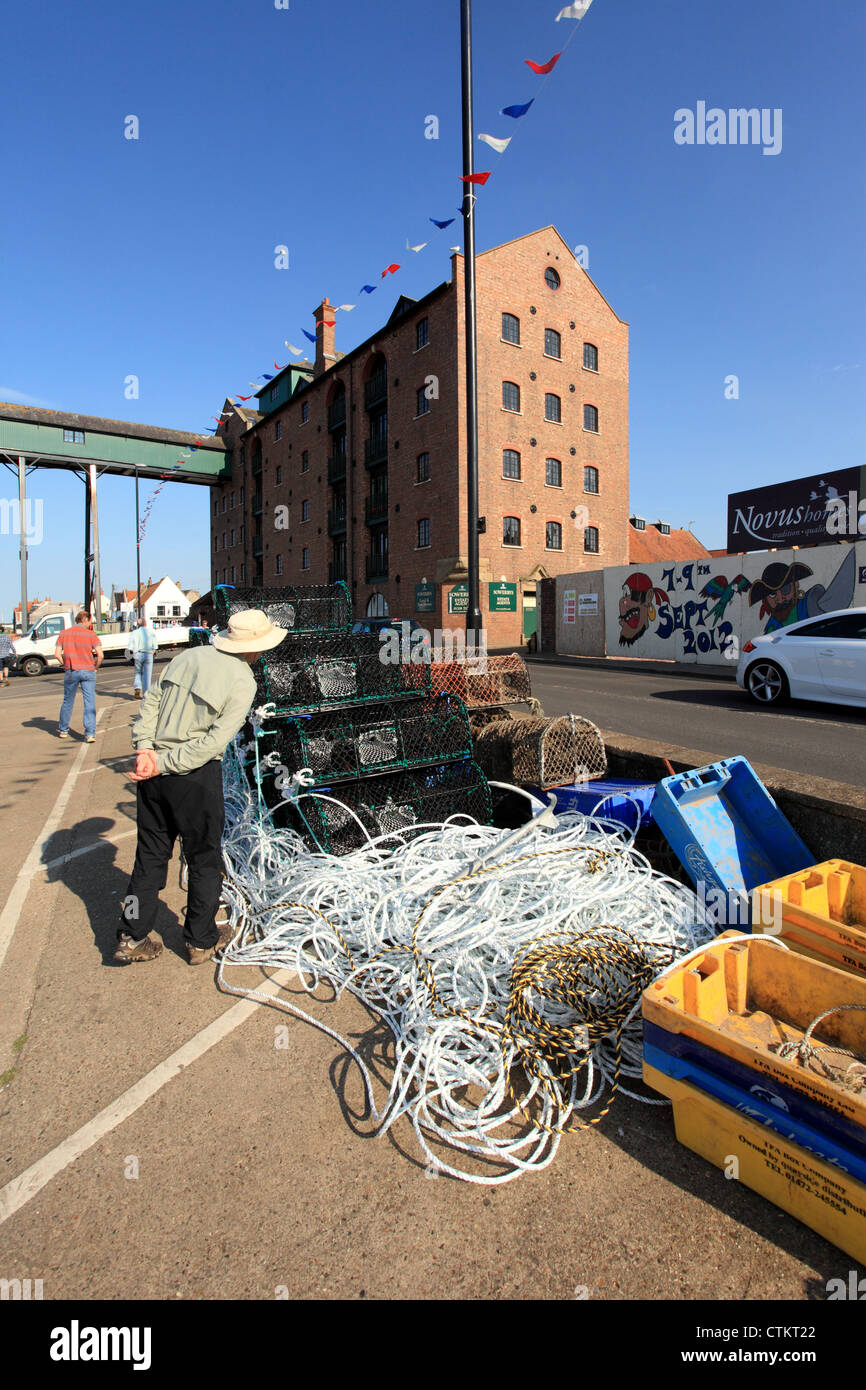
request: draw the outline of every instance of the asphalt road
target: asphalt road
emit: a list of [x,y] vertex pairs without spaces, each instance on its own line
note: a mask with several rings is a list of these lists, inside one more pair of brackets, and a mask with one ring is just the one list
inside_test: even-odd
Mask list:
[[798,701],[779,709],[761,709],[731,680],[552,665],[531,663],[532,688],[548,716],[572,712],[588,718],[606,730],[705,751],[716,757],[742,755],[756,762],[862,787],[866,782],[866,712],[840,706]]

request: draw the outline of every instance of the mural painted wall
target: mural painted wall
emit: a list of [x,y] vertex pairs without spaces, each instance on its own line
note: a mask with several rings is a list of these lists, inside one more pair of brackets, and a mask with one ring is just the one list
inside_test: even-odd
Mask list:
[[674,564],[659,561],[642,569],[623,566],[604,570],[605,643],[607,656],[628,656],[719,664],[738,659],[743,644],[756,635],[830,611],[866,605],[866,543],[854,543],[704,559]]

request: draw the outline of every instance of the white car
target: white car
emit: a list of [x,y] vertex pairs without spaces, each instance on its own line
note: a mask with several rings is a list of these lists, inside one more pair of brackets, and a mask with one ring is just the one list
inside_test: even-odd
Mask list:
[[745,642],[738,664],[737,682],[758,703],[765,706],[781,704],[790,698],[843,704],[866,708],[866,608],[861,607],[833,612],[794,623]]

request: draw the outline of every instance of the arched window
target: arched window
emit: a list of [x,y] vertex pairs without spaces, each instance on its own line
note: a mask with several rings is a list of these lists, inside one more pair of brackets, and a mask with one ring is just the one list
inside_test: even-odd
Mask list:
[[521,543],[521,524],[520,519],[516,517],[507,516],[503,518],[503,545],[519,546]]
[[589,493],[598,494],[599,490],[599,474],[598,469],[592,466],[584,466],[584,491]]
[[598,372],[598,348],[593,344],[585,342],[583,346],[583,365],[585,369]]
[[506,410],[516,412],[520,412],[520,388],[515,382],[505,381],[502,384],[502,407]]
[[584,430],[592,432],[598,432],[598,409],[593,405],[584,404]]
[[516,479],[521,479],[521,456],[518,451],[511,449],[504,449],[503,454],[502,475],[505,478]]
[[546,548],[552,550],[562,550],[562,527],[560,523],[552,521],[546,522]]
[[584,529],[584,550],[588,553],[599,553],[599,533],[598,528],[590,526]]
[[366,616],[371,617],[385,617],[389,616],[389,611],[388,604],[383,594],[376,592],[369,598],[366,608]]
[[510,343],[516,344],[520,344],[520,321],[518,317],[509,313],[502,313],[502,339]]
[[555,330],[546,327],[544,338],[544,351],[545,355],[561,360],[561,335]]
[[558,487],[562,487],[562,466],[560,460],[551,457],[545,460],[545,482],[547,486]]
[[558,395],[551,393],[545,393],[545,417],[546,421],[561,423],[561,400]]

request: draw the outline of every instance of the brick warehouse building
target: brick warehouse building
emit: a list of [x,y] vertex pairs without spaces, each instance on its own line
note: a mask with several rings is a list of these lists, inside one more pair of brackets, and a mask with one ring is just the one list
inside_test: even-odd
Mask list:
[[[412,617],[428,628],[464,628],[467,569],[464,306],[463,255],[452,255],[452,277],[418,301],[401,296],[384,327],[346,355],[336,351],[335,329],[326,322],[318,326],[315,362],[291,363],[258,394],[258,411],[235,407],[219,430],[227,449],[227,477],[214,492],[211,563],[213,583],[275,586],[348,580],[355,613]],[[481,607],[490,648],[516,646],[535,632],[537,581],[552,575],[628,562],[628,331],[552,226],[477,255],[480,570]],[[334,309],[325,297],[314,318],[327,321]]]

